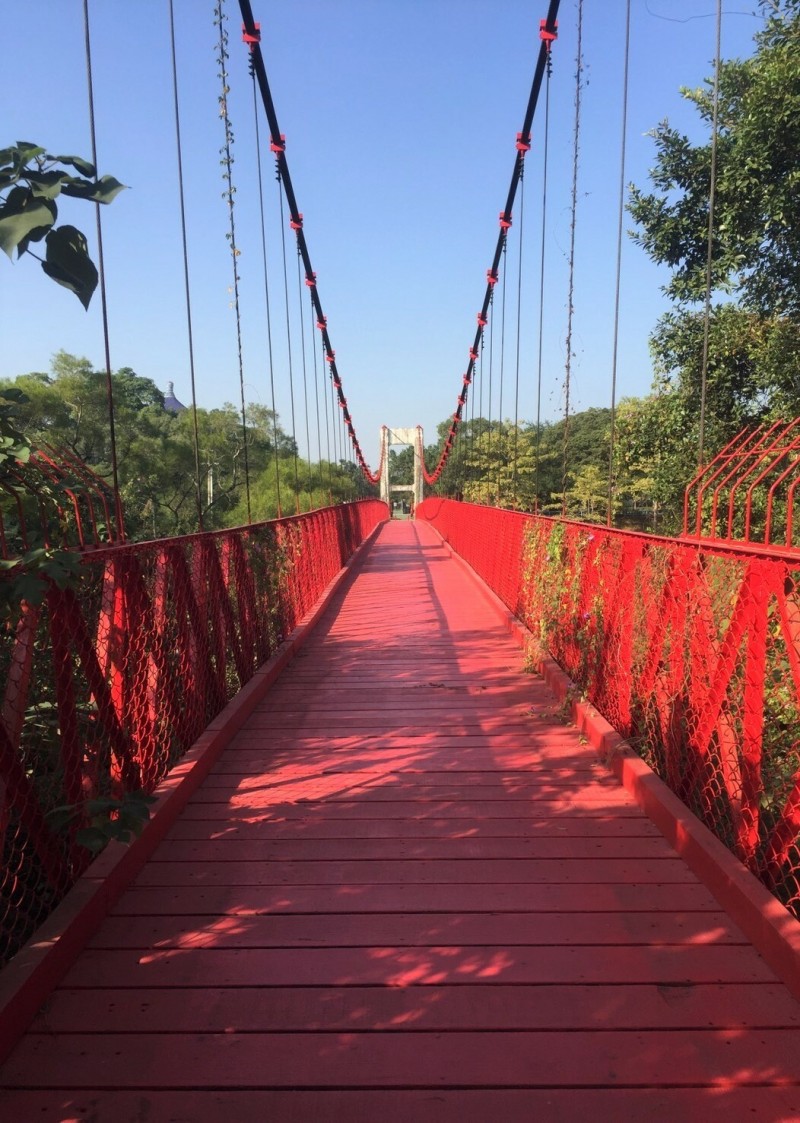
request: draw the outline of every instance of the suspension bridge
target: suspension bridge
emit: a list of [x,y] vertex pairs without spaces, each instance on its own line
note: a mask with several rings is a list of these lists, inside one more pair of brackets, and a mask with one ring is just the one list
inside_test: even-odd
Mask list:
[[[742,433],[702,464],[686,489],[683,534],[673,538],[614,528],[610,501],[606,525],[474,503],[436,493],[483,374],[483,353],[540,95],[557,41],[557,0],[541,21],[539,50],[469,358],[435,464],[427,464],[422,430],[384,426],[379,467],[369,467],[346,399],[249,0],[241,0],[244,46],[263,111],[319,348],[322,418],[380,496],[312,509],[294,513],[228,530],[204,530],[199,447],[196,455],[197,533],[131,543],[114,462],[113,486],[61,451],[42,448],[12,468],[18,518],[0,517],[3,560],[33,546],[38,524],[63,568],[30,575],[3,634],[0,724],[0,825],[3,835],[0,934],[7,963],[0,975],[0,1115],[10,1120],[515,1120],[799,1120],[800,1115],[800,763],[795,735],[800,704],[800,558],[792,533],[800,447],[794,421]],[[391,519],[390,444],[414,448],[413,520]],[[53,530],[40,480],[59,492],[57,530]],[[235,289],[237,283],[232,184],[228,184]]]

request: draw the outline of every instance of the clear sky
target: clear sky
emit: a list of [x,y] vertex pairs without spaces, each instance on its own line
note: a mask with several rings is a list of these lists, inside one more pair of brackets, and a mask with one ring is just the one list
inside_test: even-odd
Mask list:
[[[538,30],[547,0],[252,0],[295,189],[344,388],[365,456],[376,464],[379,425],[424,426],[428,438],[455,407],[494,248],[539,45]],[[99,167],[131,187],[103,212],[112,368],[129,366],[188,403],[191,398],[183,281],[167,0],[90,0]],[[213,0],[175,0],[177,45],[198,403],[208,408],[239,399],[239,378],[223,180]],[[584,0],[584,76],[574,308],[573,408],[610,404],[625,0]],[[90,156],[81,0],[0,0],[7,74],[0,145],[27,139],[57,152]],[[644,185],[655,150],[647,131],[665,118],[699,138],[698,122],[678,88],[698,85],[713,71],[715,0],[633,0],[627,180]],[[553,57],[543,350],[543,418],[554,419],[563,410],[570,194],[577,14],[576,0],[563,0]],[[73,295],[49,281],[30,257],[12,265],[0,260],[0,377],[46,369],[58,348],[104,363],[99,294],[86,314]],[[270,405],[252,89],[237,3],[227,0],[237,228],[240,258],[244,374],[247,399]],[[644,395],[652,381],[647,338],[663,309],[663,276],[627,238],[623,253],[618,395]],[[542,211],[543,103],[541,99],[525,180],[520,351],[520,418],[535,419]],[[286,328],[277,190],[269,151],[264,162],[268,253],[278,410],[286,427],[290,420]],[[509,241],[503,414],[513,414],[520,196]],[[754,0],[725,0],[723,56],[747,56],[760,23]],[[306,454],[296,257],[288,241],[293,361],[298,440]],[[94,248],[94,215],[85,203],[66,199],[60,217],[86,231]],[[496,310],[492,416],[497,416],[499,302]],[[313,400],[311,335],[305,306],[308,391]],[[312,410],[311,458],[318,454]]]

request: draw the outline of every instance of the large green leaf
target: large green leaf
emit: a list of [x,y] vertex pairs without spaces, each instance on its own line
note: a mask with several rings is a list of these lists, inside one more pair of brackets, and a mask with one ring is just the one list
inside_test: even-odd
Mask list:
[[96,177],[96,170],[93,164],[83,158],[75,156],[67,156],[63,155],[53,156],[48,155],[46,159],[66,165],[72,166],[84,176],[92,178]]
[[47,275],[76,294],[83,305],[87,310],[98,281],[98,273],[88,254],[87,242],[83,234],[73,226],[64,225],[50,231],[46,239],[47,257],[42,266]]
[[67,178],[67,173],[56,171],[38,171],[28,170],[24,173],[24,177],[31,186],[32,193],[35,197],[39,197],[51,199],[56,197],[61,191],[63,181]]
[[22,243],[40,239],[52,225],[57,215],[56,205],[50,200],[34,196],[29,189],[22,187],[15,187],[0,206],[0,246],[12,260],[13,252]]
[[41,155],[45,155],[45,149],[31,142],[23,141],[17,141],[16,148],[18,151],[18,158],[21,165]]
[[73,177],[68,177],[64,180],[62,188],[63,194],[105,204],[110,203],[126,187],[112,176],[106,175],[95,182],[91,182]]

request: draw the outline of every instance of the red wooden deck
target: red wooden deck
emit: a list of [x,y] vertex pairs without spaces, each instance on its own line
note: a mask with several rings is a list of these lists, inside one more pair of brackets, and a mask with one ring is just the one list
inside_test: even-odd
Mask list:
[[524,672],[521,655],[494,613],[427,525],[395,522],[384,526],[361,571],[237,738],[132,888],[126,893],[0,1073],[2,1120],[181,1121],[458,1121],[800,1120],[800,1007],[631,800],[567,726],[542,681]]

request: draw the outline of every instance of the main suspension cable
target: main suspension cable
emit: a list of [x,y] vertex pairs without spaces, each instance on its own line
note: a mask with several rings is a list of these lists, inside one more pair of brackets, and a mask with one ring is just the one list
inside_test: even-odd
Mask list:
[[251,53],[253,67],[260,91],[271,134],[271,148],[275,154],[290,214],[290,222],[296,234],[297,242],[305,273],[305,282],[311,290],[312,301],[322,336],[325,358],[330,367],[333,385],[342,413],[342,419],[351,440],[356,461],[366,479],[373,484],[379,482],[380,472],[372,473],[362,453],[343,388],[322,306],[303,228],[303,216],[299,210],[287,162],[285,137],[281,133],[261,51],[259,26],[254,21],[250,0],[239,0],[243,23],[243,38]]
[[423,474],[427,483],[432,484],[438,480],[450,454],[466,403],[466,391],[472,380],[476,362],[478,358],[481,335],[488,323],[488,314],[492,288],[497,280],[506,231],[511,227],[513,208],[525,154],[530,149],[531,129],[540,89],[546,68],[550,45],[556,38],[559,0],[550,0],[547,17],[540,24],[540,48],[522,128],[517,136],[515,161],[505,206],[499,217],[500,228],[491,269],[487,272],[487,281],[483,304],[478,316],[478,325],[471,350],[466,373],[463,377],[464,386],[457,400],[457,406],[448,435],[436,466],[432,472],[428,472],[423,460]]

